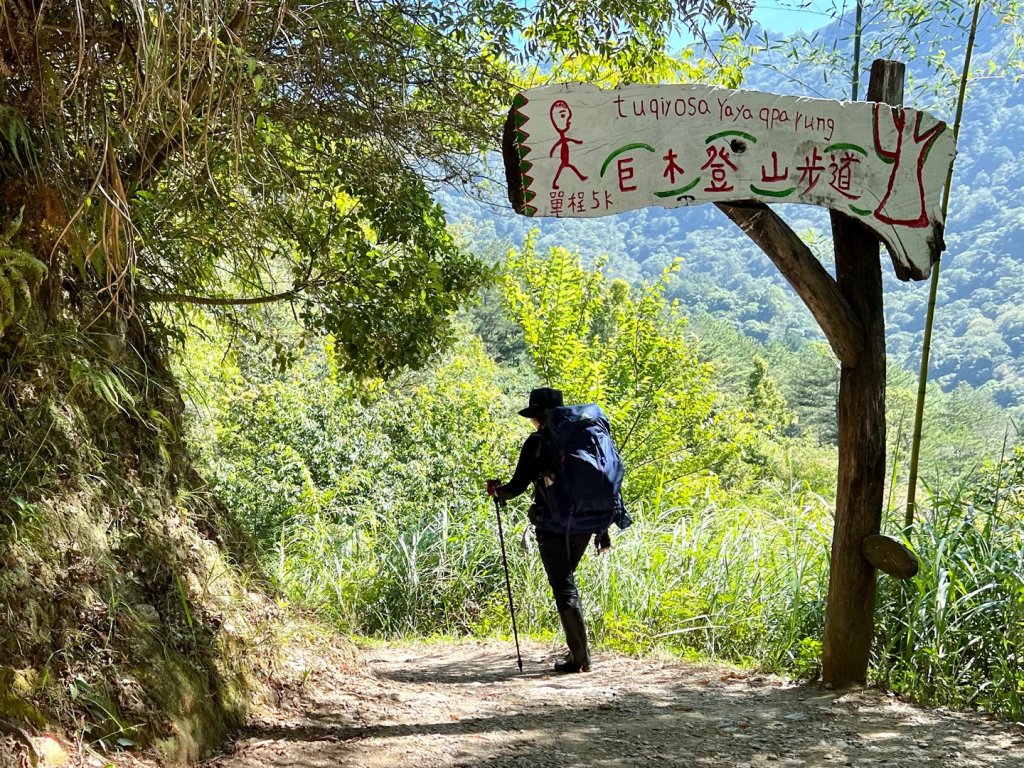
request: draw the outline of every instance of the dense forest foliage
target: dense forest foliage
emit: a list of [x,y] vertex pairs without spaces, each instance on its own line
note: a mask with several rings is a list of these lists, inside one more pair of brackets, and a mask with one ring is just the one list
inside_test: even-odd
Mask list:
[[[1017,260],[1024,229],[1024,171],[1016,158],[1024,145],[1024,94],[1014,62],[1020,58],[1019,31],[1004,23],[993,10],[982,16],[955,167],[954,185],[947,224],[932,359],[932,376],[947,392],[962,384],[983,389],[1004,406],[1016,409],[1024,394],[1024,338],[1018,301],[1023,279]],[[504,202],[501,189],[493,189],[482,206],[469,198],[441,191],[440,197],[451,220],[469,227],[475,243],[519,243],[532,228],[539,228],[539,245],[560,245],[577,251],[589,263],[607,257],[612,272],[629,280],[654,279],[677,257],[685,260],[667,294],[680,300],[698,324],[704,315],[728,322],[751,338],[796,349],[805,341],[823,339],[812,318],[766,256],[719,212],[710,207],[670,210],[651,208],[607,218],[569,221],[529,220],[515,216]],[[836,77],[836,69],[849,72],[852,46],[852,14],[816,32],[787,40],[754,34],[747,40],[754,48],[741,88],[781,94],[850,99],[849,77]],[[911,75],[906,102],[952,123],[955,101],[949,70],[962,61],[966,35],[952,26],[956,16],[934,16],[914,38],[911,31],[895,33],[887,17],[869,14],[865,30],[864,50],[906,61]],[[887,266],[884,276],[888,350],[897,366],[918,371],[928,290],[923,284],[901,283]],[[827,215],[810,207],[791,205],[776,208],[812,245],[817,255],[827,264],[831,257],[831,238]]]

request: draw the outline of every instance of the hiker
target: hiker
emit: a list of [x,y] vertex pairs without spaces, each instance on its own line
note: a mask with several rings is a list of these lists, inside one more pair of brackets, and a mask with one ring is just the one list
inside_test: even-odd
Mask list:
[[563,504],[554,491],[565,474],[564,461],[548,420],[557,418],[560,425],[572,422],[599,429],[608,435],[608,423],[600,409],[593,405],[564,408],[561,391],[550,387],[531,390],[528,407],[518,411],[520,415],[531,419],[536,431],[528,436],[521,449],[517,465],[511,480],[504,485],[497,480],[487,480],[487,492],[501,503],[519,496],[533,483],[534,493],[528,516],[535,528],[539,552],[553,595],[568,647],[568,655],[553,666],[556,673],[588,672],[590,666],[586,629],[574,573],[592,537],[599,553],[611,547],[607,528],[612,521],[624,529],[630,522],[618,494],[618,483],[621,479],[621,463],[608,438],[604,448],[615,456],[608,464],[617,468],[617,477],[607,482],[600,478],[588,486],[608,486],[601,506],[608,507],[595,513],[581,505],[583,511],[565,516],[551,506]]

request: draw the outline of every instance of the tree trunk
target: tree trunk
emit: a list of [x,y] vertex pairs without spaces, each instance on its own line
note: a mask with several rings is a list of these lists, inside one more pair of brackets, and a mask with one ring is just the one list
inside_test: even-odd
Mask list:
[[[839,403],[839,464],[836,509],[823,647],[822,680],[837,687],[866,682],[874,620],[877,571],[862,554],[863,539],[880,531],[886,464],[885,383],[885,336],[879,239],[862,224],[841,213],[831,212],[838,288],[859,319],[864,336],[863,353],[855,365],[842,364]],[[899,105],[903,95],[904,64],[878,60],[873,63],[867,100]]]

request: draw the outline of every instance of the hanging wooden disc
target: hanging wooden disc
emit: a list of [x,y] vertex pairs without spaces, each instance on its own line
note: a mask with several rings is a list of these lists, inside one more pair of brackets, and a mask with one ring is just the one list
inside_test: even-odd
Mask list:
[[877,569],[897,579],[910,579],[919,572],[919,562],[915,555],[900,541],[894,537],[881,534],[874,534],[865,538],[862,543],[862,552],[866,559]]

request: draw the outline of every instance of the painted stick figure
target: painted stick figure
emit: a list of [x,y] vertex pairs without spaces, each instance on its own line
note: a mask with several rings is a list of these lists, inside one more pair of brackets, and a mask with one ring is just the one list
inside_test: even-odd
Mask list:
[[582,145],[582,141],[571,138],[566,135],[571,125],[572,111],[565,100],[556,100],[552,105],[550,111],[550,119],[559,137],[550,150],[549,157],[553,156],[557,149],[560,154],[560,164],[555,174],[551,189],[559,189],[558,180],[562,171],[567,168],[571,169],[582,182],[589,178],[585,176],[570,162],[570,143]]

